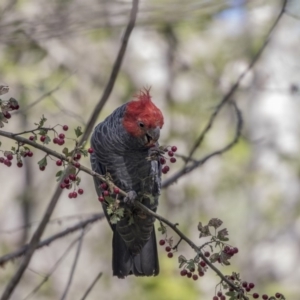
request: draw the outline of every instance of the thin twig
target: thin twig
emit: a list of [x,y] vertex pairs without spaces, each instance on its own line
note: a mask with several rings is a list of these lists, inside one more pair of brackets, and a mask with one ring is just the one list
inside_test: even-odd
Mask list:
[[101,277],[103,273],[102,274],[102,270],[96,277],[86,291],[80,300],[85,300],[89,293],[90,293],[94,286]]
[[[66,222],[70,220],[75,219],[81,220],[84,218],[88,217],[95,216],[95,213],[83,213],[81,214],[67,215],[59,217],[54,218],[50,220],[49,220],[48,224],[54,224],[56,223],[60,225],[61,223]],[[33,221],[28,223],[23,226],[13,228],[9,229],[0,230],[0,234],[11,234],[31,227],[38,223],[40,223],[40,219],[39,221]]]
[[68,80],[73,74],[74,73],[72,73],[62,80],[56,87],[40,96],[40,97],[30,104],[22,109],[19,110],[14,113],[16,114],[23,113],[30,109],[34,106],[38,104],[40,102],[47,97],[51,95],[60,89],[64,82]]
[[166,188],[175,182],[181,177],[186,174],[191,172],[195,169],[202,165],[207,161],[214,156],[220,155],[229,150],[237,143],[241,135],[242,126],[243,122],[241,113],[238,108],[234,101],[230,103],[232,103],[236,113],[237,117],[237,123],[236,128],[235,135],[233,139],[229,144],[222,148],[209,154],[201,159],[193,162],[192,164],[188,166],[184,166],[181,170],[176,173],[171,177],[165,180],[162,184],[162,188]]
[[72,282],[74,274],[77,264],[81,250],[83,239],[85,232],[85,231],[83,228],[82,230],[76,253],[74,259],[73,263],[69,277],[67,284],[67,285],[63,294],[61,298],[61,300],[65,300],[67,296],[68,292]]
[[39,284],[39,285],[34,288],[23,300],[27,300],[28,299],[39,290],[44,283],[48,281],[48,279],[49,279],[60,264],[72,248],[80,239],[82,237],[77,237],[68,247],[54,265],[51,270],[43,279]]
[[222,108],[225,104],[229,102],[233,95],[237,90],[242,80],[249,72],[254,66],[256,64],[267,45],[269,44],[271,36],[273,33],[283,15],[284,15],[287,2],[287,0],[284,0],[284,2],[280,12],[270,29],[265,40],[261,47],[255,55],[252,60],[247,69],[240,75],[235,83],[231,88],[225,95],[221,101],[216,107],[203,131],[201,133],[194,144],[188,156],[186,163],[187,164],[197,149],[199,147],[200,147],[207,133],[213,125],[215,119]]
[[128,42],[132,31],[135,25],[138,9],[138,5],[139,1],[137,0],[133,0],[130,16],[129,22],[125,31],[120,48],[107,84],[105,89],[89,120],[86,130],[81,139],[81,143],[87,140],[89,136],[92,131],[93,127],[96,122],[100,112],[104,106],[108,99],[113,88],[121,66],[127,47]]
[[[94,214],[93,216],[86,220],[80,222],[75,225],[64,230],[58,233],[53,235],[46,239],[38,243],[37,247],[35,248],[37,249],[41,248],[45,246],[48,246],[53,242],[58,239],[65,237],[65,236],[74,232],[78,230],[83,229],[87,226],[104,218],[104,213],[99,213],[101,214]],[[15,259],[25,254],[29,248],[29,244],[27,244],[22,247],[16,251],[7,254],[1,257],[0,258],[0,266],[2,266],[7,262]]]

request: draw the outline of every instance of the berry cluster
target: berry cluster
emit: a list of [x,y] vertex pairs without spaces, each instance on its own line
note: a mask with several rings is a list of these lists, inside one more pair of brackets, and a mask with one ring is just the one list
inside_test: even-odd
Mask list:
[[[60,185],[61,189],[71,189],[73,185],[73,183],[79,185],[80,181],[80,177],[79,177],[75,174],[70,174],[70,175],[66,177]],[[68,195],[69,198],[77,198],[78,195],[82,195],[84,192],[85,191],[81,188],[79,188],[76,192],[76,188],[75,187],[72,193],[71,191]]]
[[[171,252],[172,250],[171,246],[166,246],[165,249],[166,253],[167,251],[167,256],[170,258],[174,257],[173,256],[173,252]],[[166,241],[167,240],[161,239],[159,242],[160,245],[163,246],[165,245]]]
[[168,158],[171,163],[175,163],[176,161],[176,157],[175,159],[174,154],[177,151],[177,147],[175,146],[171,146],[173,147],[163,149],[166,154],[167,152],[167,154],[169,158],[164,157],[166,156],[161,155],[160,157],[160,161],[161,165],[164,165],[162,168],[162,172],[163,174],[167,174],[171,168],[167,165],[166,164]]
[[2,163],[8,167],[11,167],[13,158],[14,158],[14,154],[17,158],[17,165],[19,168],[23,167],[23,163],[21,157],[31,157],[33,156],[33,152],[30,151],[29,148],[23,149],[14,150],[16,149],[14,147],[13,150],[14,152],[9,151],[5,151],[4,153],[4,157],[0,157],[0,163]]
[[[100,187],[102,191],[102,195],[98,197],[98,199],[102,204],[105,200],[105,197],[111,196],[110,195],[109,187],[107,183],[103,183],[99,185],[101,186]],[[119,188],[115,187],[113,189],[113,193],[114,195],[118,195],[120,192]]]

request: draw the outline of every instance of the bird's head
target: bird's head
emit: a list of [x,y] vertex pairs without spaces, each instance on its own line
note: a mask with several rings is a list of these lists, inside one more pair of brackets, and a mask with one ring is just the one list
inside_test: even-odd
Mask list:
[[124,113],[123,125],[127,132],[134,137],[138,138],[143,146],[147,147],[151,147],[156,143],[159,138],[160,134],[160,130],[163,126],[164,122],[163,116],[160,110],[152,103],[149,90],[145,90],[136,95],[136,99],[132,101],[127,104],[125,114]]

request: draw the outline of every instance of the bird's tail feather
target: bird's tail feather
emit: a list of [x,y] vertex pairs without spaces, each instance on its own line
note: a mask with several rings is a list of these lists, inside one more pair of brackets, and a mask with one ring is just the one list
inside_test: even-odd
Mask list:
[[114,231],[113,238],[113,275],[118,277],[123,278],[133,273],[136,276],[154,276],[158,275],[159,271],[159,266],[157,248],[156,240],[155,229],[153,228],[150,238],[147,242],[143,247],[140,253],[136,255],[131,254],[125,243],[120,235],[117,231]]

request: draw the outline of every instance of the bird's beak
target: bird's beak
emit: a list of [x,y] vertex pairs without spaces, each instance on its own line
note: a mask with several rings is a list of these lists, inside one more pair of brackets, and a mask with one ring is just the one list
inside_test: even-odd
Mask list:
[[145,136],[145,138],[146,146],[150,146],[155,144],[158,140],[160,136],[160,128],[158,125],[156,128],[152,128],[148,130]]

